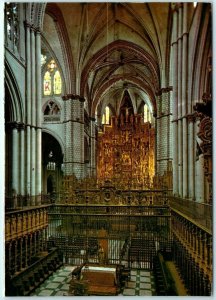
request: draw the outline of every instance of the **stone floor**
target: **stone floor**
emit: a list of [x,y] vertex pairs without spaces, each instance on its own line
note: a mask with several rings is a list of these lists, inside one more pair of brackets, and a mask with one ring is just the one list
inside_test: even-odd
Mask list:
[[131,272],[130,280],[127,284],[123,291],[122,295],[125,296],[149,296],[156,295],[155,292],[155,286],[154,279],[152,273],[152,272],[145,270],[132,269]]
[[[36,289],[30,296],[68,296],[69,284],[71,278],[70,274],[75,267],[76,266],[63,266],[58,270]],[[126,286],[120,296],[148,296],[155,295],[155,286],[153,277],[152,272],[146,270],[142,270],[132,269],[131,272],[130,281],[127,282]]]

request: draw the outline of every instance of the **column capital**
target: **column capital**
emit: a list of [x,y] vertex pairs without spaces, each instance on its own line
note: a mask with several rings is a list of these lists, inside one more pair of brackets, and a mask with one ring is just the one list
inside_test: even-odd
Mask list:
[[15,122],[7,122],[5,125],[6,129],[11,129],[11,130],[15,129],[20,130],[25,130],[26,126],[24,123],[22,123],[14,121]]
[[15,129],[18,129],[18,122],[14,121],[12,122],[7,122],[5,125],[6,129],[13,129],[11,130]]
[[79,100],[81,102],[85,102],[85,98],[79,95],[73,94],[68,94],[63,96],[62,95],[62,99],[65,101],[70,100]]
[[18,123],[18,130],[25,130],[26,126],[24,123]]

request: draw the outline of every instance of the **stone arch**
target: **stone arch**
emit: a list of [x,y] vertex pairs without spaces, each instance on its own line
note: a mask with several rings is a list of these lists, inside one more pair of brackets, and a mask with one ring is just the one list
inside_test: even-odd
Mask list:
[[8,62],[6,60],[5,65],[5,112],[7,113],[6,120],[8,122],[15,122],[24,123],[24,110],[20,92],[16,79],[10,67]]
[[147,53],[144,49],[139,46],[134,44],[134,43],[122,40],[117,40],[104,47],[100,50],[94,55],[92,57],[89,61],[84,68],[81,76],[81,80],[80,95],[83,96],[85,91],[85,87],[87,80],[89,72],[93,69],[95,65],[102,61],[107,55],[107,54],[112,52],[120,48],[125,49],[129,51],[135,53],[138,58],[138,60],[142,60],[143,64],[146,64],[150,70],[152,74],[154,80],[155,86],[156,91],[159,90],[160,84],[160,79],[159,68],[156,62],[151,55]]
[[[211,15],[210,11],[209,6],[204,3],[198,5],[195,13],[194,20],[198,22],[199,26],[194,27],[195,35],[194,33],[193,43],[194,47],[191,53],[191,58],[190,56],[192,75],[191,79],[190,94],[192,103],[202,99],[203,94],[205,91],[205,85],[207,78],[206,68],[208,63],[206,59],[211,52]],[[202,14],[206,16],[203,18]]]
[[64,144],[60,136],[55,132],[49,129],[45,128],[43,128],[42,131],[42,133],[46,133],[50,135],[55,139],[56,139],[59,144],[61,148],[62,153],[64,156]]
[[42,180],[43,184],[43,191],[45,194],[49,194],[51,198],[51,201],[55,201],[56,197],[56,193],[59,193],[61,188],[62,168],[63,160],[63,156],[62,147],[56,138],[51,134],[43,131],[42,134],[42,163],[43,173],[42,171],[43,176]]
[[[125,79],[132,83],[138,88],[147,94],[151,100],[153,109],[153,113],[157,112],[156,107],[156,99],[155,95],[148,85],[146,84],[138,78],[128,78],[126,75],[124,78]],[[95,114],[95,110],[100,100],[103,93],[113,84],[121,80],[123,80],[123,78],[122,76],[115,76],[117,77],[113,78],[107,82],[104,83],[101,87],[92,103],[91,110],[91,114],[93,115]]]
[[62,47],[63,56],[65,64],[66,73],[65,77],[66,89],[65,93],[68,94],[75,94],[76,87],[76,83],[74,73],[75,75],[75,69],[69,38],[67,34],[67,31],[63,16],[60,10],[56,4],[54,3],[48,3],[46,7],[46,13],[51,17],[52,17],[55,22],[56,29],[59,36],[59,39],[61,43]]

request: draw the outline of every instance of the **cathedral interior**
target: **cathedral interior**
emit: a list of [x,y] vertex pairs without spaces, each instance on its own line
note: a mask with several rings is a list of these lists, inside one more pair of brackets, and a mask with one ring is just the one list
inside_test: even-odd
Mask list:
[[50,3],[30,2],[9,2],[4,4],[4,68],[5,182],[5,296],[20,296],[124,295],[133,296],[212,296],[212,112],[212,3],[192,2],[150,2],[101,2],[97,3],[85,2]]

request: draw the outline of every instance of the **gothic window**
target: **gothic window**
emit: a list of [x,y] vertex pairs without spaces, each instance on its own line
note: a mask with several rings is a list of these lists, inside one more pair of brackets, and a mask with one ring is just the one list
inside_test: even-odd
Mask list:
[[105,114],[103,114],[102,117],[102,124],[105,124]]
[[53,170],[54,172],[56,165],[56,164],[53,160],[53,151],[50,151],[48,156],[49,158],[49,160],[47,166],[47,170]]
[[47,170],[50,170],[55,171],[56,163],[54,162],[48,162],[47,166]]
[[54,101],[50,100],[47,104],[44,110],[44,121],[60,121],[60,109],[59,107]]
[[104,114],[102,116],[102,124],[110,124],[110,108],[107,106],[106,106]]
[[18,11],[17,4],[15,3],[6,3],[5,6],[5,11],[6,17],[5,15],[6,26],[6,30],[8,41],[10,41],[13,45],[17,47],[18,46],[19,36],[18,21],[19,23],[18,16]]
[[147,105],[144,105],[144,124],[146,122],[150,122],[151,124],[151,114],[149,109]]
[[58,69],[55,73],[54,78],[54,94],[61,94],[61,77],[59,72]]
[[50,95],[51,93],[51,78],[50,73],[51,72],[47,71],[44,76],[44,95]]
[[44,81],[44,89],[43,91],[45,96],[50,95],[60,95],[62,91],[62,81],[60,73],[54,60],[51,60],[49,64],[47,65],[47,69],[45,73],[43,83]]

